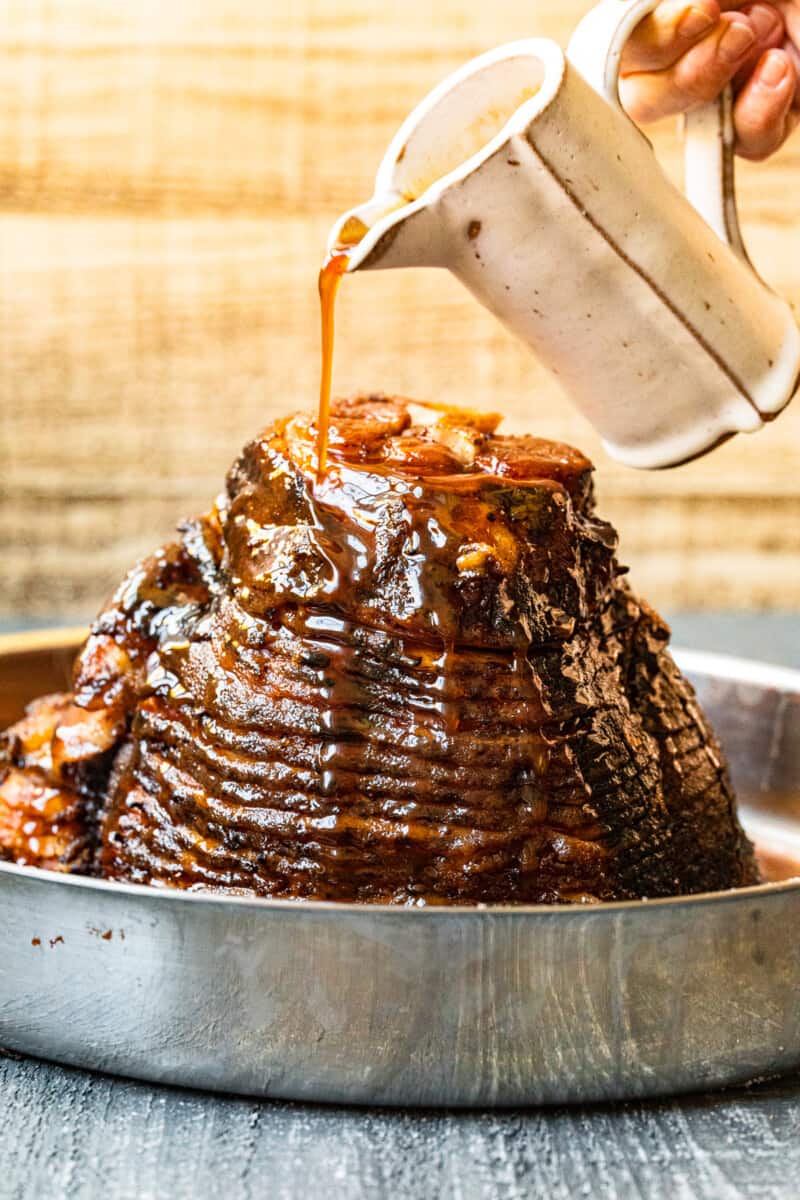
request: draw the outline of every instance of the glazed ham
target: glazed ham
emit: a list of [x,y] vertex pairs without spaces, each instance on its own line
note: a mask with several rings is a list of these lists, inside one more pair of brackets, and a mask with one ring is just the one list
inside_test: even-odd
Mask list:
[[182,526],[179,540],[136,567],[97,621],[76,663],[73,694],[40,700],[5,737],[0,759],[0,857],[59,870],[92,871],[109,879],[265,896],[390,903],[589,902],[723,889],[757,881],[751,848],[741,830],[721,751],[667,649],[668,627],[622,581],[613,528],[594,514],[590,463],[575,449],[537,439],[498,435],[493,415],[443,411],[415,425],[405,400],[363,396],[334,406],[326,473],[317,479],[314,421],[302,415],[278,422],[244,450],[212,514]]

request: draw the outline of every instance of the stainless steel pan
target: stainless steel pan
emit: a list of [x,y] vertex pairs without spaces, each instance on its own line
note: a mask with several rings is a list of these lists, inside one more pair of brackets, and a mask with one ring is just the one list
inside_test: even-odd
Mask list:
[[[731,1084],[800,1066],[800,881],[769,884],[733,893],[583,908],[401,909],[206,897],[68,878],[0,864],[0,1045],[58,1061],[151,1080],[263,1096],[356,1103],[495,1106],[630,1098]],[[800,673],[709,655],[682,652],[679,656],[725,745],[750,829],[779,868],[779,857],[800,862]],[[7,720],[33,694],[62,685],[76,633],[0,639],[0,715]]]

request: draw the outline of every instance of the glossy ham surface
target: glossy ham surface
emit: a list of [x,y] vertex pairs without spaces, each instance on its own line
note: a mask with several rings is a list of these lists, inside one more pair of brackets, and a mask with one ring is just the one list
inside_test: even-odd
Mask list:
[[590,462],[570,447],[525,437],[499,436],[493,415],[437,410],[415,425],[405,400],[360,396],[334,406],[326,475],[316,478],[314,421],[301,415],[277,423],[244,449],[212,514],[182,526],[180,539],[134,569],[100,617],[76,663],[73,695],[46,699],[6,735],[0,766],[0,856],[58,869],[92,870],[110,879],[270,896],[391,903],[562,902],[652,897],[740,886],[757,880],[751,848],[742,833],[720,748],[668,652],[667,626],[622,582],[613,528],[594,514]]

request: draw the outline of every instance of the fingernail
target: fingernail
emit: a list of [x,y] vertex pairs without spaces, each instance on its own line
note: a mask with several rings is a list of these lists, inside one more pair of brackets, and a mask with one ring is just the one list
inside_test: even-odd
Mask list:
[[761,39],[765,39],[782,24],[782,18],[775,8],[764,4],[756,4],[745,9],[749,21],[754,26],[757,36]]
[[759,72],[759,82],[766,87],[777,88],[784,82],[788,75],[789,71],[788,63],[784,55],[778,51],[767,53],[761,65]]
[[746,52],[752,48],[756,41],[756,36],[753,30],[749,25],[742,22],[731,22],[727,26],[718,44],[718,55],[725,61],[732,63],[742,58]]
[[699,8],[692,7],[685,12],[678,23],[677,30],[679,36],[687,40],[695,40],[710,29],[716,22],[716,18]]

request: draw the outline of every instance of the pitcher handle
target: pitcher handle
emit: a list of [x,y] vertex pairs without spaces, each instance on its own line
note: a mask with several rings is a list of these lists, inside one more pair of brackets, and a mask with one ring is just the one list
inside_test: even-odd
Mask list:
[[[735,192],[734,163],[735,137],[732,110],[733,90],[728,86],[717,100],[694,111],[684,118],[684,191],[689,201],[719,237],[750,265],[740,229]],[[578,24],[569,43],[566,57],[601,96],[624,113],[619,96],[620,63],[624,46],[637,25],[657,7],[659,0],[601,0]]]

